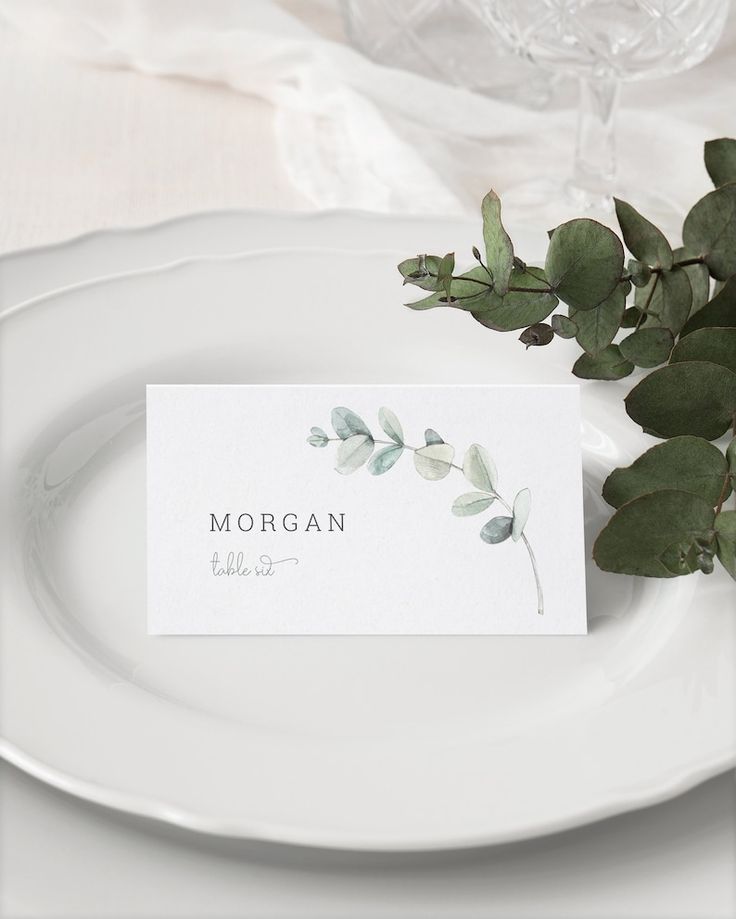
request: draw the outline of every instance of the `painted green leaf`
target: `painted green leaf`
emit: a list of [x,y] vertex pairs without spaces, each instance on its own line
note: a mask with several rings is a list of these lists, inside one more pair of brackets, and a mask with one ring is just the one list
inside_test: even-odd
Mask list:
[[481,539],[490,544],[495,544],[500,543],[508,539],[511,535],[513,522],[511,517],[505,516],[499,516],[492,519],[486,523],[480,532]]
[[452,509],[453,515],[461,517],[474,515],[485,511],[492,504],[495,498],[481,492],[469,492],[458,497],[453,504]]
[[384,432],[394,441],[398,444],[403,445],[404,439],[404,435],[402,427],[397,417],[391,410],[386,407],[379,408],[379,422]]
[[634,364],[624,358],[618,346],[610,345],[594,357],[587,354],[581,355],[576,361],[572,369],[573,374],[584,379],[611,380],[618,380],[632,373],[634,369]]
[[416,450],[414,454],[414,461],[417,472],[424,478],[433,481],[442,479],[450,472],[452,462],[454,458],[454,448],[447,444],[432,444]]
[[736,273],[736,183],[730,183],[722,186],[709,193],[697,202],[688,214],[683,225],[683,242],[688,249],[704,259],[711,276],[719,280],[725,280]]
[[674,344],[674,337],[668,328],[653,328],[641,328],[625,338],[619,344],[622,355],[638,367],[647,368],[655,367],[667,362]]
[[507,291],[514,260],[513,245],[501,222],[501,202],[495,192],[490,191],[482,201],[483,234],[486,252],[487,266],[493,276],[494,289],[499,296],[504,296]]
[[[685,266],[681,269],[687,274],[691,286],[692,302],[690,312],[691,316],[703,308],[710,298],[711,279],[706,265],[701,263]],[[674,250],[675,261],[687,260],[695,256],[685,248],[681,247]]]
[[578,344],[589,354],[593,356],[598,354],[609,346],[620,326],[625,308],[625,296],[620,284],[613,291],[600,305],[591,310],[574,311],[571,317],[576,324],[578,329],[576,337]]
[[635,258],[649,266],[670,269],[673,263],[673,254],[671,246],[664,235],[657,227],[644,217],[629,204],[619,199],[614,198],[616,213],[626,246]]
[[424,255],[405,260],[398,265],[398,269],[404,280],[404,284],[411,284],[425,290],[436,291],[438,287],[437,277],[440,261],[440,257],[429,255]]
[[697,495],[675,490],[663,490],[641,496],[623,505],[613,516],[596,540],[593,551],[594,560],[603,571],[651,577],[672,577],[678,574],[663,563],[661,557],[672,546],[691,543],[696,537],[705,537],[712,528],[715,516],[713,506]]
[[449,304],[440,299],[446,297],[444,290],[440,290],[424,298],[405,304],[409,308],[415,310],[424,310],[441,307],[451,307],[466,311],[485,310],[502,304],[502,299],[489,289],[490,280],[486,271],[482,266],[476,266],[452,281],[451,293],[456,299],[454,303]]
[[620,280],[623,269],[624,254],[621,240],[607,227],[587,217],[570,221],[556,228],[550,240],[545,265],[546,278],[559,298],[577,310],[593,309],[610,295]]
[[706,169],[713,183],[717,187],[736,181],[736,140],[729,138],[720,138],[705,142],[704,148],[704,157]]
[[518,492],[513,503],[513,517],[511,535],[514,542],[518,541],[523,534],[524,529],[528,520],[531,508],[531,493],[529,489],[525,488]]
[[612,506],[617,508],[639,496],[656,491],[672,489],[695,494],[713,506],[717,503],[721,494],[727,469],[726,459],[718,448],[703,438],[684,435],[675,437],[648,450],[627,467],[614,469],[603,485],[603,497]]
[[371,436],[371,432],[361,418],[355,413],[349,409],[344,407],[337,407],[332,410],[331,417],[331,422],[338,437],[344,440],[354,434],[362,434]]
[[327,433],[322,429],[316,426],[310,428],[311,436],[307,438],[307,442],[313,446],[322,448],[327,446],[329,439]]
[[713,298],[710,302],[689,319],[682,330],[681,337],[685,337],[697,329],[709,327],[736,327],[736,278],[731,278]]
[[716,517],[714,525],[716,532],[716,553],[719,560],[731,577],[736,581],[736,510],[721,511]]
[[672,352],[671,363],[682,361],[707,361],[724,366],[736,373],[736,328],[703,328],[693,332],[679,341]]
[[736,407],[736,374],[721,365],[702,361],[688,361],[670,364],[653,371],[638,383],[625,399],[626,411],[646,432],[662,438],[688,434],[714,440],[723,435],[732,423]]
[[392,468],[403,452],[403,446],[397,445],[388,446],[380,450],[373,455],[370,460],[367,467],[370,474],[377,476],[383,474]]
[[425,445],[441,444],[445,443],[444,439],[433,429],[427,428],[424,433],[425,441]]
[[374,442],[370,435],[362,434],[353,434],[345,439],[338,445],[336,471],[343,475],[347,475],[353,473],[367,461],[373,452]]
[[576,336],[578,329],[577,324],[571,319],[561,314],[556,314],[551,317],[550,322],[553,332],[560,337],[564,339],[570,339]]
[[462,467],[463,473],[468,481],[477,488],[483,491],[495,493],[497,481],[497,470],[494,462],[485,448],[477,444],[473,444],[466,451]]
[[[649,299],[647,310],[649,315],[644,324],[650,326],[654,325],[669,328],[673,335],[677,335],[684,325],[690,313],[692,301],[692,292],[688,276],[682,268],[675,268],[653,276],[649,284],[643,288],[637,288],[635,296],[635,305],[643,311]],[[654,284],[654,294],[648,299]]]
[[312,434],[307,438],[307,442],[314,447],[321,448],[326,447],[328,443],[328,439],[320,435],[316,435]]

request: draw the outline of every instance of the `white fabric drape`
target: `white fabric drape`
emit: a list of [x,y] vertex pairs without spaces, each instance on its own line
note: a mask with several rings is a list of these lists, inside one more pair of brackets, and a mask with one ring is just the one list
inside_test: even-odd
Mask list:
[[[327,39],[272,0],[0,0],[0,15],[23,32],[65,54],[101,67],[131,68],[152,76],[186,78],[222,84],[273,103],[280,158],[291,182],[315,207],[352,207],[384,211],[442,213],[475,212],[480,197],[491,185],[501,191],[512,183],[547,171],[561,176],[569,168],[574,140],[574,111],[568,107],[540,113],[373,63],[341,41]],[[627,88],[618,132],[622,173],[657,188],[685,208],[708,187],[700,165],[703,140],[736,131],[733,109],[735,31],[732,18],[716,55],[691,73]]]

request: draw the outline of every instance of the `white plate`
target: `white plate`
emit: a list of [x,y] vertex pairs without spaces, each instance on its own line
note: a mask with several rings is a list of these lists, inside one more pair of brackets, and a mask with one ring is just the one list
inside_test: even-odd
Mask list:
[[[723,576],[662,582],[605,576],[589,565],[590,636],[580,639],[152,639],[145,636],[143,386],[158,381],[468,382],[569,380],[567,344],[523,355],[512,337],[485,333],[467,317],[448,311],[419,315],[403,310],[394,266],[398,256],[424,247],[427,227],[421,240],[411,235],[390,255],[292,251],[203,260],[78,287],[7,312],[1,327],[4,493],[23,508],[8,536],[14,564],[3,579],[3,751],[8,758],[54,784],[106,804],[206,831],[326,846],[383,849],[423,849],[507,841],[561,829],[675,794],[734,763],[732,587]],[[631,383],[586,385],[584,393],[588,536],[592,538],[608,514],[599,497],[601,479],[613,464],[631,459],[646,441],[625,417],[620,399]],[[366,219],[348,215],[337,221],[347,240],[366,239]],[[362,348],[345,349],[358,329]]]
[[[97,231],[47,246],[15,251],[0,255],[0,312],[29,299],[97,278],[161,265],[189,257],[232,254],[275,247],[366,249],[382,247],[411,252],[422,247],[429,252],[454,247],[467,252],[477,240],[478,224],[463,218],[400,217],[356,211],[325,211],[305,213],[233,210],[186,215],[145,227]],[[546,237],[544,233],[531,238],[538,249]]]

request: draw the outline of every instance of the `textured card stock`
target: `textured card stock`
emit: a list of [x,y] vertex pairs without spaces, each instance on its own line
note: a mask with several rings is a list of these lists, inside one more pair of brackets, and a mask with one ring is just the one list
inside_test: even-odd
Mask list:
[[148,624],[151,635],[585,634],[586,626],[579,393],[578,386],[389,386],[154,385],[147,391],[148,511]]

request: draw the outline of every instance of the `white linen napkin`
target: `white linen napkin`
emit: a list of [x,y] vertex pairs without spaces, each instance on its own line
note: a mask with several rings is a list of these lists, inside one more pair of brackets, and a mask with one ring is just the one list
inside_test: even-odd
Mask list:
[[[371,62],[343,42],[326,39],[309,26],[310,2],[300,4],[300,19],[269,0],[0,0],[0,14],[19,28],[64,53],[100,66],[130,67],[146,74],[218,82],[268,100],[275,106],[277,135],[284,165],[295,186],[318,207],[347,207],[411,213],[475,213],[481,196],[492,186],[502,192],[508,185],[541,174],[565,175],[571,164],[575,115],[571,108],[539,113]],[[704,172],[698,168],[703,140],[727,133],[733,88],[729,59],[736,33],[732,22],[718,55],[697,70],[666,81],[638,85],[626,101],[635,104],[620,119],[619,139],[624,171],[636,176],[637,183],[652,183],[684,208],[708,187]]]

